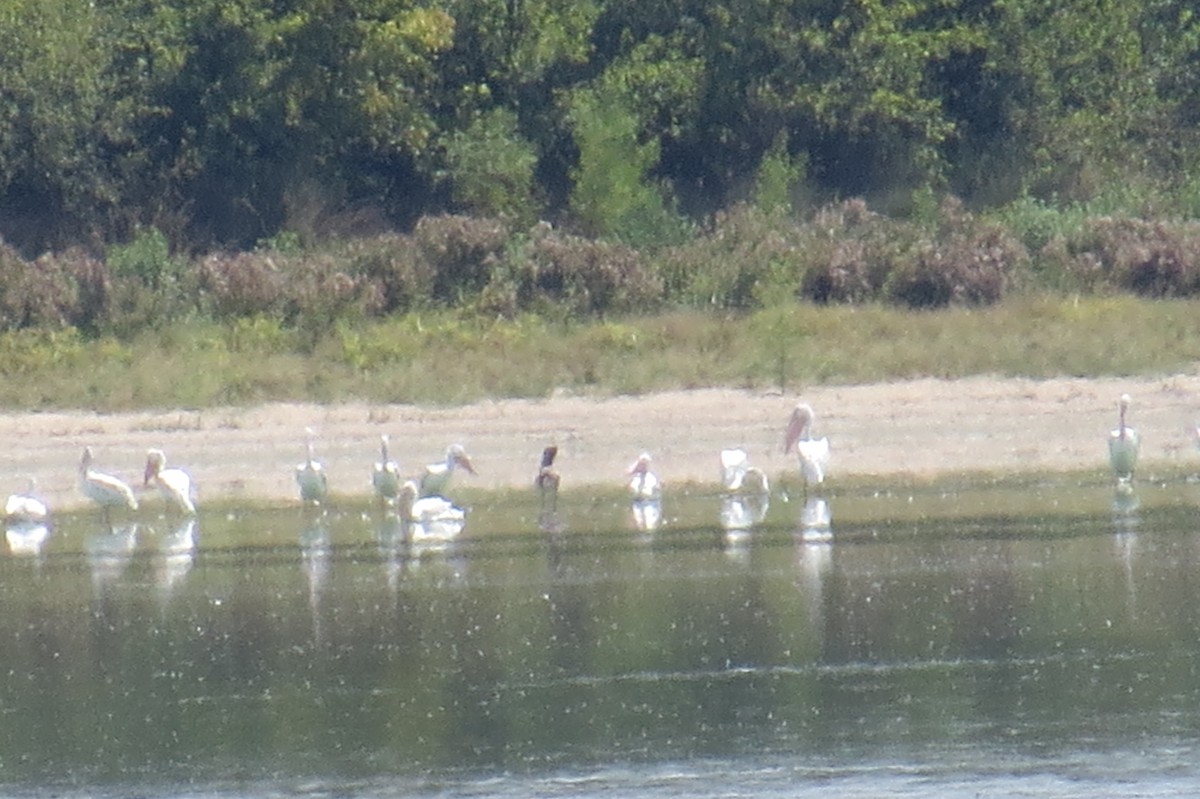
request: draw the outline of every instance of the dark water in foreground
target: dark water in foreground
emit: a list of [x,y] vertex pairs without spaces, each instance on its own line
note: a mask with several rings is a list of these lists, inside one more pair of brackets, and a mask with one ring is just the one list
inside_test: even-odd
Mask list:
[[1018,490],[980,487],[933,494],[832,497],[832,541],[804,536],[799,503],[776,500],[753,533],[726,533],[718,496],[669,499],[660,529],[640,532],[623,498],[564,496],[554,533],[540,532],[533,500],[523,495],[482,498],[472,507],[462,541],[448,548],[414,552],[383,517],[365,506],[306,517],[298,509],[204,512],[195,526],[178,526],[149,514],[110,531],[91,516],[64,519],[39,546],[36,535],[10,535],[0,563],[0,795],[219,797],[264,796],[1024,796],[1191,796],[1200,788],[1200,485],[1149,486],[1118,508],[1108,487],[1063,483]]

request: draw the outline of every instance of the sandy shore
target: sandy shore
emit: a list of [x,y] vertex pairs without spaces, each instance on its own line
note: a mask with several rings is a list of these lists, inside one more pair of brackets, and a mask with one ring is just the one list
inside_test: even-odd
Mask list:
[[1142,435],[1144,466],[1200,460],[1189,431],[1200,418],[1200,375],[1137,379],[1006,379],[920,380],[886,384],[816,387],[795,396],[717,388],[633,397],[487,401],[453,409],[352,403],[333,406],[296,404],[101,415],[87,412],[12,413],[0,415],[4,494],[23,488],[25,475],[36,477],[38,491],[57,509],[77,508],[86,501],[76,488],[76,467],[84,445],[93,446],[99,468],[139,484],[147,448],[163,447],[170,461],[191,471],[200,501],[238,497],[287,502],[297,497],[292,470],[303,454],[304,427],[312,427],[335,494],[366,494],[381,432],[391,436],[393,458],[415,473],[421,465],[441,458],[448,443],[462,442],[471,454],[480,474],[461,479],[483,489],[530,485],[542,447],[551,441],[560,445],[559,468],[565,484],[620,484],[628,464],[643,450],[653,453],[655,469],[665,482],[716,480],[718,450],[731,445],[747,448],[754,463],[775,476],[796,464],[781,454],[783,429],[792,406],[801,398],[818,410],[817,435],[829,435],[833,450],[830,475],[930,477],[976,471],[1064,471],[1104,467],[1107,432],[1115,425],[1117,397],[1124,391],[1135,397],[1130,420]]

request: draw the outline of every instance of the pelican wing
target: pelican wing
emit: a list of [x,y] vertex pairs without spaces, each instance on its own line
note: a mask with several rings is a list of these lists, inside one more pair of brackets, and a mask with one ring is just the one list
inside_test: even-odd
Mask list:
[[23,494],[15,494],[8,497],[5,507],[5,517],[13,521],[32,523],[40,522],[46,519],[48,512],[46,504],[35,497]]
[[1110,463],[1117,477],[1131,477],[1135,471],[1139,450],[1139,440],[1137,432],[1131,427],[1115,428],[1110,434],[1109,441],[1109,451]]
[[398,496],[402,482],[398,468],[394,462],[387,462],[374,464],[372,476],[372,485],[377,495],[386,499],[394,499]]
[[806,482],[818,484],[823,482],[828,466],[830,458],[830,447],[828,439],[824,437],[816,440],[801,440],[794,442]]
[[88,470],[84,473],[81,485],[84,494],[97,503],[106,507],[125,507],[133,511],[139,507],[133,492],[129,485],[114,476],[98,472]]
[[296,481],[299,486],[302,500],[308,502],[319,502],[325,498],[328,490],[327,476],[319,463],[307,462],[296,467]]
[[159,489],[165,500],[185,512],[191,514],[195,514],[195,508],[192,498],[192,483],[189,475],[181,469],[171,468],[158,472],[156,479]]
[[720,454],[723,487],[728,491],[736,491],[740,489],[748,466],[748,456],[744,449],[731,448],[722,450]]

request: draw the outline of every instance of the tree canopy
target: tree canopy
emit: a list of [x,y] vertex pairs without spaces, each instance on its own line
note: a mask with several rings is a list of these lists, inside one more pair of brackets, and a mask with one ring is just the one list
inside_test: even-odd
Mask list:
[[449,212],[508,217],[523,224],[543,217],[587,235],[653,246],[677,242],[688,223],[744,201],[803,204],[862,195],[878,206],[905,210],[922,191],[950,192],[976,208],[1024,199],[1118,204],[1151,212],[1194,215],[1200,188],[1200,19],[1190,4],[1173,0],[705,0],[341,0],[0,0],[0,237],[25,253],[130,240],[139,228],[161,230],[177,249],[240,248],[287,233],[304,239],[385,227],[407,227],[426,214]]

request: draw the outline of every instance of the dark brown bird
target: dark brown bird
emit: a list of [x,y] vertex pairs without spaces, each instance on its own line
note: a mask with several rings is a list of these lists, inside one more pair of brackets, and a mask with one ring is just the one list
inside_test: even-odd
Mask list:
[[556,506],[560,479],[559,473],[552,467],[557,453],[557,446],[552,445],[546,447],[543,451],[539,470],[535,480],[535,485],[539,491],[543,510],[547,509],[549,503],[549,510],[554,510]]

